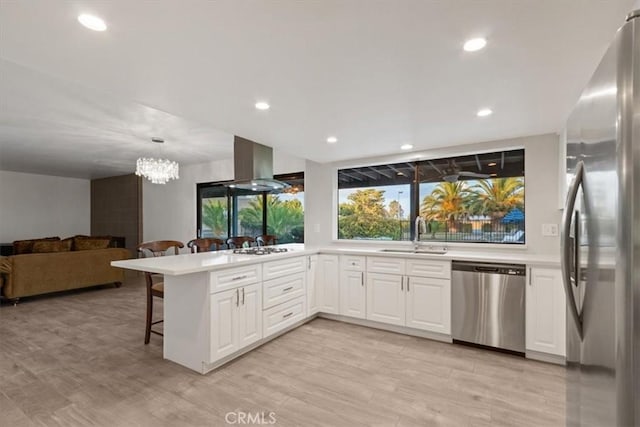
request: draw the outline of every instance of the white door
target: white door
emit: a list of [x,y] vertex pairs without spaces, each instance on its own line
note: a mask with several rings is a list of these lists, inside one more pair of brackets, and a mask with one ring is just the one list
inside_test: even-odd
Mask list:
[[366,305],[366,297],[364,275],[364,271],[356,271],[342,270],[340,278],[340,314],[343,315],[358,318],[366,318],[366,313],[365,309]]
[[366,290],[367,298],[366,305],[367,319],[380,322],[404,326],[405,324],[405,298],[404,277],[399,275],[394,275],[374,273],[367,273],[367,279]]
[[211,318],[211,353],[210,358],[212,362],[228,355],[238,350],[238,314],[239,294],[236,289],[232,289],[214,294],[210,296]]
[[239,297],[240,301],[238,308],[238,349],[247,346],[261,339],[262,337],[262,307],[261,284],[255,284],[241,288]]
[[407,291],[406,320],[406,326],[414,328],[450,335],[451,331],[451,284],[450,280],[444,279],[428,278],[412,276],[408,276],[405,283]]
[[327,313],[339,314],[339,257],[336,255],[320,255],[318,259],[318,281],[316,284],[320,289],[319,311]]
[[319,311],[319,287],[317,283],[318,259],[318,255],[308,256],[307,265],[307,276],[306,280],[307,286],[307,304],[308,316],[311,316],[315,314]]
[[526,295],[526,349],[539,352],[562,356],[566,356],[566,301],[562,281],[560,269],[530,268],[527,280]]

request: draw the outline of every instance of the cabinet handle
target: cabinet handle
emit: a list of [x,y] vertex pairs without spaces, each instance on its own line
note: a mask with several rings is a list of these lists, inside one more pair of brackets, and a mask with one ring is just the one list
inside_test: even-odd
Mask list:
[[407,276],[407,283],[406,281],[407,292],[411,291],[410,290],[410,278],[411,277]]
[[236,305],[238,308],[239,304],[239,289],[236,289]]
[[530,266],[529,271],[529,278],[528,283],[529,281],[529,286],[533,285],[532,284],[532,269]]
[[237,276],[232,278],[231,280],[234,281],[245,279],[247,278],[247,275],[243,275],[241,276]]
[[309,255],[308,260],[308,270],[312,269],[311,268],[311,258]]
[[405,290],[404,289],[404,276],[401,276],[401,291]]
[[293,289],[293,287],[286,287],[288,288],[284,288],[282,291],[283,293],[289,291]]
[[364,272],[361,272],[361,286],[364,286]]
[[242,303],[244,306],[245,302],[245,290],[246,289],[242,288]]
[[290,313],[283,315],[283,319],[286,318],[287,318],[293,315],[293,312],[290,312]]

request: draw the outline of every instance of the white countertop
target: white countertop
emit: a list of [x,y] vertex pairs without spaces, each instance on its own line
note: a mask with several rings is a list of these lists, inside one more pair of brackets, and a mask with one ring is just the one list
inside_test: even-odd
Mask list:
[[289,252],[266,255],[235,255],[230,251],[205,252],[201,253],[149,258],[131,259],[111,262],[111,266],[140,271],[144,271],[169,275],[181,275],[214,270],[218,270],[291,257],[321,253],[332,254],[344,254],[438,260],[446,260],[522,264],[547,267],[560,267],[560,259],[548,256],[534,255],[516,251],[510,252],[505,251],[497,252],[483,251],[482,247],[475,250],[460,250],[452,249],[443,254],[418,254],[399,252],[383,252],[378,248],[346,247],[333,247],[311,248],[301,244],[288,244],[277,246],[287,248]]

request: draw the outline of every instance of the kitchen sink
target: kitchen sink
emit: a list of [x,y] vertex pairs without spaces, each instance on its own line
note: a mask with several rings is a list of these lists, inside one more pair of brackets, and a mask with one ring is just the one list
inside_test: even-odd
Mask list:
[[380,252],[395,253],[418,254],[437,254],[441,255],[446,253],[448,249],[444,248],[436,249],[438,248],[426,249],[394,249],[386,248],[380,250]]

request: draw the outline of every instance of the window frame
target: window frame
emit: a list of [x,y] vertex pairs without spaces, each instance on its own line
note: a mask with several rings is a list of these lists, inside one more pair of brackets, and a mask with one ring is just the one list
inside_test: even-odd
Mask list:
[[[227,238],[237,235],[238,209],[237,197],[241,195],[249,195],[254,194],[262,197],[262,234],[267,234],[268,226],[267,207],[267,196],[273,193],[267,192],[254,192],[248,191],[241,194],[234,194],[238,191],[227,186],[233,183],[233,180],[220,181],[200,183],[196,183],[196,234],[197,238],[202,238],[202,199],[201,194],[202,190],[213,187],[222,187],[226,189],[227,209],[228,209],[227,222]],[[302,181],[303,190],[304,192],[304,171],[300,172],[274,175],[274,180],[287,181]],[[302,237],[304,243],[304,233]]]
[[[428,181],[420,182],[420,167],[433,161],[448,159],[513,151],[522,151],[522,160],[523,174],[518,177],[526,178],[526,163],[527,151],[524,146],[507,146],[475,151],[464,151],[434,156],[426,156],[415,154],[410,158],[399,156],[377,159],[373,162],[359,162],[355,164],[346,162],[334,165],[334,169],[332,174],[334,181],[333,192],[334,214],[332,220],[332,243],[347,243],[375,245],[405,245],[414,241],[415,237],[415,221],[420,211],[420,184]],[[371,238],[353,239],[339,238],[340,186],[339,171],[344,170],[389,165],[394,166],[400,163],[411,163],[415,165],[412,179],[409,184],[410,198],[409,214],[410,222],[410,240],[387,240]],[[467,247],[475,247],[521,249],[526,249],[528,242],[527,235],[529,219],[526,213],[526,182],[523,209],[525,216],[523,224],[524,238],[523,242],[497,242],[442,240],[420,240],[419,244]],[[352,187],[355,188],[375,188],[375,186],[365,187]]]

